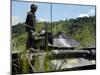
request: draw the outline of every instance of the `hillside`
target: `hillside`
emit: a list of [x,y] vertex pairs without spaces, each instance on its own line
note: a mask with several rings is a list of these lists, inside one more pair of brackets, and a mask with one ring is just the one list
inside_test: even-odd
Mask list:
[[[47,30],[50,31],[51,31],[51,27],[53,28],[52,29],[53,34],[57,34],[58,32],[62,32],[64,33],[68,36],[78,41],[79,43],[80,41],[80,47],[95,47],[96,42],[95,38],[96,40],[96,17],[94,16],[90,16],[92,17],[85,17],[73,19],[57,21],[58,22],[53,22],[52,21],[52,26],[51,25],[51,23],[48,22],[47,25]],[[21,48],[22,50],[25,49],[25,45],[27,37],[26,37],[27,35],[25,31],[25,26],[21,24],[16,25],[12,26],[12,38],[13,46],[13,50],[16,50],[18,47],[19,51]],[[41,28],[45,27],[45,22],[37,22],[36,30],[38,33],[41,29]]]

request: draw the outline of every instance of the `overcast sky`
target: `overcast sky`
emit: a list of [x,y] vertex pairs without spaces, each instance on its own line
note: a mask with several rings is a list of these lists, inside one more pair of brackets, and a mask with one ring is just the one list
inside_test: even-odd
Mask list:
[[[93,16],[95,15],[95,6],[78,5],[61,4],[52,4],[52,16],[51,13],[51,4],[49,3],[33,3],[36,4],[38,6],[38,10],[36,12],[36,19],[40,21],[51,21],[51,15],[52,17],[52,21],[56,21],[68,19],[73,18],[81,17],[88,16],[86,17]],[[27,13],[28,11],[29,13],[30,5],[34,2],[24,2],[16,1],[12,1],[12,25],[18,24],[20,21],[20,23],[25,22],[26,17]]]

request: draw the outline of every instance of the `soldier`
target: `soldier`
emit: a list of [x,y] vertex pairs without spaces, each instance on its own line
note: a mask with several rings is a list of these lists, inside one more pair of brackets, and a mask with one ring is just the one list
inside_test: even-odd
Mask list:
[[34,46],[35,42],[35,38],[34,40],[35,32],[36,18],[35,13],[37,9],[37,6],[34,4],[32,4],[30,8],[31,9],[30,12],[28,12],[26,20],[26,31],[28,32],[28,36],[26,48],[28,50],[30,48],[35,48],[35,44]]

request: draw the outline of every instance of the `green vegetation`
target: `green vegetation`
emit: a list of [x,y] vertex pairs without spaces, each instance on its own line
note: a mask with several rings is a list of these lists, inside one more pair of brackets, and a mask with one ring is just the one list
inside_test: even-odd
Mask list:
[[[89,17],[85,17],[73,19],[66,20],[68,19],[62,21],[52,22],[52,27],[50,22],[47,23],[43,22],[37,22],[36,31],[39,33],[42,28],[46,26],[44,25],[47,24],[47,29],[49,33],[51,30],[51,26],[52,28],[53,35],[59,33],[57,32],[62,32],[66,34],[68,36],[76,40],[80,43],[80,47],[79,45],[80,48],[87,47],[85,48],[90,47],[95,47],[96,42],[95,38],[96,40],[96,16],[93,16]],[[22,65],[23,73],[27,73],[28,72],[28,68],[29,68],[27,64],[28,64],[28,59],[27,61],[25,54],[26,56],[26,46],[27,36],[27,32],[25,30],[25,26],[23,24],[19,24],[12,27],[12,51],[15,50],[23,51]],[[36,61],[32,62],[36,65],[34,66],[36,71],[36,72],[45,71],[45,72],[48,71],[52,70],[51,67],[52,67],[50,63],[51,63],[49,59],[48,52],[47,53],[44,58],[40,59],[37,55],[34,60]],[[44,61],[44,68],[40,68],[41,65],[39,65],[40,63],[40,61],[38,61],[43,59]],[[46,45],[46,51],[49,51],[48,47]]]
[[[80,43],[80,47],[93,47],[95,46],[95,42],[96,36],[95,38],[96,34],[96,17],[94,16],[90,16],[92,17],[84,17],[80,18],[72,19],[67,20],[67,19],[63,21],[62,20],[57,22],[52,22],[52,30],[53,34],[55,34],[59,32],[63,32],[68,36],[76,40]],[[27,35],[25,31],[25,26],[21,24],[17,24],[19,25],[16,25],[12,27],[12,35],[13,49],[11,50],[18,50],[16,49],[23,50],[24,50],[26,45],[25,45],[26,43]],[[45,27],[45,22],[37,22],[36,31],[39,33],[42,28]],[[48,22],[47,24],[47,28],[50,33],[51,27],[51,23]]]

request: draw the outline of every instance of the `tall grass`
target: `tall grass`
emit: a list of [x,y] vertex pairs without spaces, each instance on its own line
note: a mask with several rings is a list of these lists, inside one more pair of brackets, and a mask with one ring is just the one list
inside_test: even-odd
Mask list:
[[21,65],[22,73],[29,73],[29,65],[27,55],[26,51],[23,50],[21,60]]

